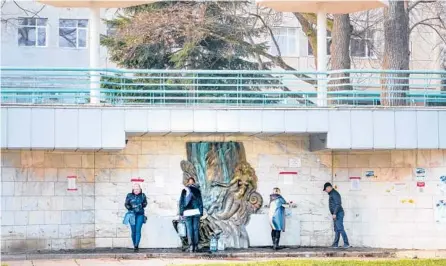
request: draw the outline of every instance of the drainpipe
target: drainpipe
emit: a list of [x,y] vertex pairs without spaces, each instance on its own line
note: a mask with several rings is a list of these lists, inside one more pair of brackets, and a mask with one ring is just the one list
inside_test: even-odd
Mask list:
[[320,11],[317,14],[317,71],[320,73],[322,72],[323,74],[317,74],[317,105],[322,107],[327,106],[327,77],[325,73],[327,69],[327,16],[326,12]]
[[[89,65],[90,69],[99,69],[100,47],[99,35],[100,31],[100,8],[96,7],[90,7],[90,16],[89,25],[90,23],[89,32],[89,49],[90,63]],[[99,95],[100,97],[100,72],[96,71],[90,71],[90,104],[99,104],[100,100]]]

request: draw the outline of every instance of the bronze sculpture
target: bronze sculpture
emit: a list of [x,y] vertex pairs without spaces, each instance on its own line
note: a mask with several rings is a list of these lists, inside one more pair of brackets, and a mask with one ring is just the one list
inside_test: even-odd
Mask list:
[[[245,227],[249,221],[249,217],[252,213],[256,213],[262,206],[263,200],[260,194],[256,192],[257,184],[257,177],[254,170],[246,160],[243,145],[235,142],[225,143],[187,143],[188,153],[188,161],[182,160],[181,167],[183,171],[183,182],[192,177],[197,180],[201,188],[203,197],[205,213],[201,220],[200,231],[200,248],[208,247],[211,235],[215,233],[219,234],[226,247],[241,248],[247,248],[249,245],[249,239]],[[183,247],[187,245],[185,239],[182,239]],[[173,221],[175,229],[178,221]]]

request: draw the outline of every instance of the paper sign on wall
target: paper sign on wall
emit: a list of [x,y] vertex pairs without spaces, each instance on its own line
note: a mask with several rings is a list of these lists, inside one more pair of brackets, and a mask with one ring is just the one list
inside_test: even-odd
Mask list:
[[446,200],[440,200],[436,203],[435,208],[435,219],[437,223],[446,223]]
[[365,174],[364,174],[366,178],[375,178],[376,176],[375,177],[375,172],[372,170],[368,171],[365,171]]
[[286,185],[290,185],[294,183],[294,177],[298,176],[297,175],[297,172],[280,172],[279,175],[279,180],[283,180],[283,183]]
[[289,161],[289,167],[294,168],[300,168],[301,166],[301,159],[297,157],[293,157],[295,158],[290,158]]
[[351,190],[360,190],[360,177],[350,177],[351,186]]
[[444,195],[446,195],[446,174],[445,176],[441,176],[440,178],[440,182],[439,186],[440,192]]
[[426,170],[423,168],[416,168],[415,171],[415,180],[418,182],[424,182],[426,178]]

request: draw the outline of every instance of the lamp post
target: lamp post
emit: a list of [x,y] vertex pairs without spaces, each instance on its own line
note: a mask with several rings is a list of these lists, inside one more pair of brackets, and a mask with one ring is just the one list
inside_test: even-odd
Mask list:
[[121,8],[152,3],[158,0],[135,0],[137,1],[129,0],[85,0],[36,0],[40,3],[62,8],[89,8],[90,13],[89,22],[89,66],[91,70],[90,73],[90,104],[96,104],[100,103],[100,74],[97,70],[100,66],[100,12],[101,8]]
[[326,39],[327,25],[327,13],[338,14],[345,14],[368,10],[386,6],[386,1],[376,0],[315,0],[311,1],[307,0],[256,0],[258,5],[268,7],[281,12],[292,12],[315,13],[317,14],[317,69],[318,73],[317,78],[317,102],[318,106],[327,106],[327,77],[326,73],[327,67],[327,43]]

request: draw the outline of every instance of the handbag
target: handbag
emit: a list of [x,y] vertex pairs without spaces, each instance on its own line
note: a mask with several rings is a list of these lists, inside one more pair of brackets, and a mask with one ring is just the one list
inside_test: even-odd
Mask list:
[[128,225],[135,225],[135,214],[133,212],[129,211],[125,214],[123,221],[123,224]]
[[178,235],[181,237],[185,237],[187,236],[186,231],[186,226],[184,221],[179,221],[178,225],[177,226]]

